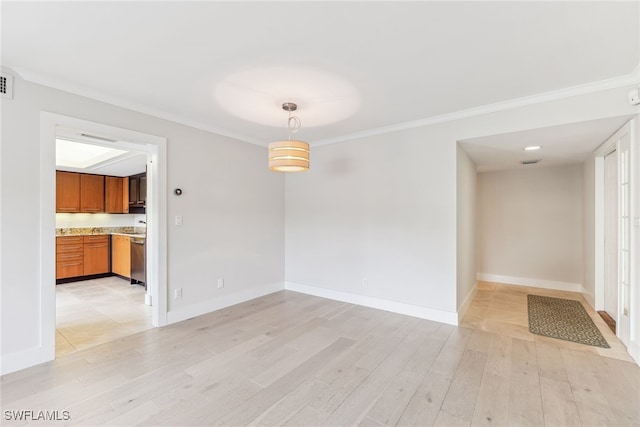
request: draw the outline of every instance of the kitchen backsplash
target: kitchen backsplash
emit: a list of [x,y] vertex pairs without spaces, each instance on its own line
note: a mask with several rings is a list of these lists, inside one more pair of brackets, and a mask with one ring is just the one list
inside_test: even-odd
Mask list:
[[75,213],[56,213],[56,228],[59,229],[104,227],[128,227],[145,228],[146,224],[138,222],[141,221],[146,222],[146,214],[113,214],[99,213],[95,214]]

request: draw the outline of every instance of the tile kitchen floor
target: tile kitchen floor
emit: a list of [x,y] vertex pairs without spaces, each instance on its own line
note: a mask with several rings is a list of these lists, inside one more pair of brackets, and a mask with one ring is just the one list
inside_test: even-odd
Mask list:
[[137,285],[131,285],[128,280],[117,277],[104,278],[56,285],[56,358],[61,356],[96,345],[134,334],[151,328],[151,307],[144,304],[145,287]]

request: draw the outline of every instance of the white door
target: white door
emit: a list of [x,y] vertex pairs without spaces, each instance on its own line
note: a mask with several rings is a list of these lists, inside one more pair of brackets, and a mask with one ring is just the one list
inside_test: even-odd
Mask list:
[[617,323],[618,311],[618,165],[617,152],[614,151],[606,156],[604,164],[605,185],[604,190],[605,250],[605,264],[604,309]]
[[617,327],[617,335],[628,348],[630,340],[630,292],[631,270],[630,266],[631,258],[631,237],[630,168],[630,148],[631,136],[628,131],[629,127],[627,125],[627,132],[622,135],[618,142],[619,199],[619,210],[618,214],[619,228],[619,261],[618,265],[619,293]]

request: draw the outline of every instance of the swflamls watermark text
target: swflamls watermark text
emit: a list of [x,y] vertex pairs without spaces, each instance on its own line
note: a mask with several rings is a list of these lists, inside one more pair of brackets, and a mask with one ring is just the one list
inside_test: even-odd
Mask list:
[[3,415],[5,421],[67,421],[71,419],[70,412],[67,410],[4,410]]

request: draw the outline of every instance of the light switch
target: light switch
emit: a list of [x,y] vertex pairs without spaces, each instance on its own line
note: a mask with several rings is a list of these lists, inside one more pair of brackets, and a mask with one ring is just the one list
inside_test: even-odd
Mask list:
[[178,226],[182,226],[183,224],[183,217],[179,215],[177,216],[175,216],[175,225]]

